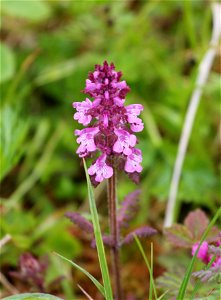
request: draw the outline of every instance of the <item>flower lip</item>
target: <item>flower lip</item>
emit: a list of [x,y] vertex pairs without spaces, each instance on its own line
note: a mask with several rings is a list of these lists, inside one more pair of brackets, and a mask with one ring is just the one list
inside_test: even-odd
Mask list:
[[128,155],[132,153],[132,151],[130,147],[134,147],[137,141],[136,138],[136,136],[132,134],[129,134],[126,130],[120,129],[115,129],[114,132],[118,138],[113,147],[113,151],[114,151],[117,153],[122,153],[126,155]]
[[140,164],[142,161],[142,153],[140,149],[133,148],[132,152],[127,158],[124,169],[125,169],[126,172],[131,173],[138,172],[139,174],[142,170],[142,166]]
[[106,162],[107,155],[105,154],[104,154],[97,158],[97,159],[95,163],[91,165],[89,169],[88,170],[88,174],[91,175],[95,175],[95,180],[100,183],[102,181],[111,177],[112,177],[113,173],[113,168],[107,165]]
[[93,107],[93,103],[89,100],[91,99],[86,98],[86,100],[82,102],[75,102],[72,104],[73,106],[77,111],[74,115],[74,119],[77,120],[78,120],[79,123],[85,125],[85,126],[89,124],[91,122],[92,118],[92,116],[87,112]]
[[94,139],[95,135],[99,132],[99,128],[97,127],[94,127],[90,128],[86,128],[81,130],[77,130],[75,131],[75,135],[79,136],[77,139],[77,143],[81,145],[78,148],[76,153],[80,156],[78,157],[83,157],[87,156],[89,152],[93,152],[96,151],[97,148],[95,144]]
[[130,127],[133,132],[141,132],[143,130],[144,126],[144,125],[141,119],[137,118],[136,119],[133,123],[132,123]]

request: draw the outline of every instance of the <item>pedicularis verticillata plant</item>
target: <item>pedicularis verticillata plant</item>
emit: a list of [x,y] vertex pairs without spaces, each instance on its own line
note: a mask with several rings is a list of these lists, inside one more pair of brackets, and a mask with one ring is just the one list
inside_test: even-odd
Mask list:
[[[85,126],[87,126],[83,129],[74,131],[77,138],[78,147],[77,152],[80,158],[84,158],[93,157],[95,160],[88,170],[92,183],[95,187],[104,180],[108,178],[108,200],[110,235],[103,235],[104,244],[108,245],[111,249],[112,255],[112,268],[115,290],[115,299],[122,300],[124,296],[122,290],[120,277],[119,256],[119,249],[121,245],[131,242],[135,234],[139,236],[149,236],[156,233],[155,229],[145,226],[137,229],[122,238],[121,234],[121,230],[131,219],[134,211],[136,211],[138,192],[135,192],[126,197],[119,209],[117,208],[116,189],[116,170],[124,170],[134,182],[138,182],[139,178],[139,174],[142,170],[142,155],[141,150],[136,147],[138,140],[134,133],[142,131],[144,126],[142,120],[138,117],[143,109],[141,104],[124,105],[126,94],[131,90],[125,81],[120,81],[122,73],[115,71],[115,67],[113,63],[109,65],[106,61],[101,65],[95,65],[95,71],[89,73],[89,77],[86,81],[86,86],[83,92],[91,97],[93,101],[88,98],[82,102],[74,102],[73,106],[77,111],[74,115],[74,119]],[[89,233],[93,233],[93,225],[77,213],[67,213],[67,216],[76,224]],[[91,245],[95,245],[94,240]]]

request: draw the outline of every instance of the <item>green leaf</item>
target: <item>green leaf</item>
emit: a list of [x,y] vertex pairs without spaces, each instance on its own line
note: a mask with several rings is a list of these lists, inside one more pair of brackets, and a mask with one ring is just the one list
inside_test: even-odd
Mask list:
[[71,75],[77,67],[78,65],[75,59],[69,59],[69,60],[52,65],[49,66],[44,69],[40,73],[35,80],[35,83],[40,86],[41,85],[50,83],[55,81],[60,80]]
[[21,294],[10,296],[2,299],[5,300],[62,300],[62,299],[55,296],[49,294],[37,293],[23,293],[25,294]]
[[98,58],[97,56],[92,54],[82,56],[72,59],[65,60],[58,63],[48,65],[41,70],[38,75],[35,79],[34,81],[37,86],[39,86],[58,81],[69,76],[74,73],[77,69],[84,67],[86,63],[89,66],[99,59]]
[[32,21],[40,21],[49,17],[50,13],[50,9],[48,5],[47,5],[45,1],[36,0],[32,1],[19,0],[19,1],[12,0],[8,1],[4,0],[2,2],[2,11],[6,14],[10,15],[14,17],[23,18]]
[[4,82],[10,79],[11,79],[14,74],[15,70],[15,58],[14,54],[10,48],[6,45],[2,43],[0,43],[0,48],[1,66],[1,72],[0,83]]
[[13,110],[10,106],[5,106],[1,111],[0,129],[0,133],[1,143],[0,152],[1,170],[0,179],[2,179],[16,164],[20,158],[25,148],[24,145],[24,141],[26,137],[29,124],[28,120],[21,119],[19,115],[15,108]]
[[87,170],[87,168],[85,160],[83,158],[84,167],[86,175],[88,189],[88,193],[90,209],[92,218],[92,222],[94,227],[94,232],[99,261],[103,280],[104,284],[105,295],[107,300],[112,300],[113,298],[111,285],[109,273],[106,259],[104,247],[103,242],[99,221],[97,210],[91,183]]
[[98,282],[96,278],[95,278],[87,271],[83,268],[81,267],[77,264],[63,256],[55,252],[54,252],[55,254],[64,260],[68,262],[72,265],[77,269],[86,275],[95,285],[104,297],[105,295],[104,287],[99,283],[101,282]]

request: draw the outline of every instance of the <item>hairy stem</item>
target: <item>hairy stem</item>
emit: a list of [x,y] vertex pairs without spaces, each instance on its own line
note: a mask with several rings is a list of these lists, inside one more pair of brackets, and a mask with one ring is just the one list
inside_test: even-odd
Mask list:
[[119,231],[117,223],[117,208],[116,187],[116,171],[114,170],[113,176],[109,179],[108,180],[108,197],[109,215],[109,219],[110,233],[114,241],[114,245],[111,249],[112,261],[112,269],[114,282],[115,296],[114,300],[123,300],[123,293],[121,287],[120,274],[119,253]]

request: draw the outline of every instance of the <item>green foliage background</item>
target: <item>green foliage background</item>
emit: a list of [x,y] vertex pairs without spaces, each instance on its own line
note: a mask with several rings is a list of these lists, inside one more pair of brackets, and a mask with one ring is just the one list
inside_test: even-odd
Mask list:
[[[2,186],[1,190],[2,204],[1,237],[8,233],[12,236],[12,241],[2,249],[2,260],[5,265],[16,265],[20,254],[27,250],[39,256],[54,250],[68,257],[75,257],[81,253],[81,242],[68,233],[69,222],[62,217],[67,210],[76,210],[85,204],[87,192],[84,172],[79,159],[75,153],[77,146],[73,132],[79,125],[73,119],[72,101],[82,101],[86,97],[81,93],[88,73],[96,64],[100,64],[105,60],[115,63],[117,70],[122,70],[124,78],[132,89],[127,98],[127,103],[142,103],[145,109],[142,115],[146,129],[139,135],[140,147],[143,152],[143,171],[140,185],[142,190],[141,212],[137,219],[137,223],[144,223],[153,218],[152,200],[165,205],[168,195],[170,179],[187,105],[194,85],[198,65],[209,44],[211,29],[211,14],[209,1],[79,1],[58,0],[48,1],[9,1],[3,0],[1,4],[2,23],[1,60],[1,172]],[[220,197],[219,186],[220,106],[220,78],[216,65],[214,65],[197,114],[186,158],[178,195],[181,208],[201,206],[212,214],[216,211]],[[48,279],[58,276],[62,265],[64,275],[71,276],[71,268],[53,257]],[[120,199],[136,188],[122,173],[118,182]],[[62,288],[71,300],[74,292],[70,284],[65,283]],[[162,224],[162,218],[157,221]]]

